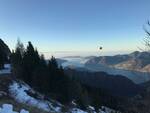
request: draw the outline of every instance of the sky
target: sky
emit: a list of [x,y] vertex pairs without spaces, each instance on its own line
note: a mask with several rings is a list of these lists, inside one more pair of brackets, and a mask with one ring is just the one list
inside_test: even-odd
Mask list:
[[[145,33],[142,26],[146,26],[146,22],[150,19],[150,0],[0,0],[0,37],[8,44],[11,49],[14,49],[18,37],[26,46],[28,41],[31,41],[36,48],[42,53],[43,53],[48,57],[51,55],[61,56],[66,55],[100,55],[105,53],[110,55],[114,54],[131,52],[136,50],[142,46],[142,41],[145,36]],[[99,51],[99,46],[103,47],[103,51]]]

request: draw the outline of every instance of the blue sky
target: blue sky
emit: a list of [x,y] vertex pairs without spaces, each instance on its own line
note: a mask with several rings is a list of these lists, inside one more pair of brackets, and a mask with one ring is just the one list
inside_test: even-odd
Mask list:
[[150,0],[0,0],[0,37],[13,49],[15,46],[17,38],[20,37],[21,41],[26,44],[30,40],[37,47],[40,52],[46,52],[54,54],[79,54],[79,53],[92,55],[94,53],[99,53],[98,48],[99,46],[103,46],[103,52],[110,54],[117,52],[118,53],[130,52],[136,50],[138,50],[137,46],[142,46],[141,42],[145,34],[143,30],[143,25],[145,25],[147,20],[150,19],[150,6],[149,8]]

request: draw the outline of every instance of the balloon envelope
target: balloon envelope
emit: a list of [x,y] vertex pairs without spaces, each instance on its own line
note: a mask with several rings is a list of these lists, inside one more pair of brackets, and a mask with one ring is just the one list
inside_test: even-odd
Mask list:
[[102,50],[104,48],[101,47],[98,49]]

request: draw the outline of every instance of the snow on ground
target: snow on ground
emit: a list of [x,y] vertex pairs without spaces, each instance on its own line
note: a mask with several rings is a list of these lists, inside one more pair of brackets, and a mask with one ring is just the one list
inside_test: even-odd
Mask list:
[[49,112],[50,111],[59,112],[61,109],[61,107],[57,106],[58,107],[54,107],[51,102],[42,100],[39,100],[35,98],[28,95],[27,92],[27,91],[32,90],[28,85],[24,84],[20,84],[16,82],[14,82],[11,86],[10,84],[9,90],[11,94],[12,97],[16,99],[15,100],[21,103],[23,103],[36,107],[40,109],[42,109]]
[[[27,90],[28,91],[36,92],[34,91],[27,85],[22,83],[20,84],[16,82],[13,82],[13,84],[9,86],[9,90],[12,97],[17,101],[21,103],[23,103],[36,107],[40,109],[42,109],[49,112],[55,112],[60,113],[62,108],[62,105],[56,101],[53,101],[53,99],[50,103],[50,101],[40,100],[30,96],[27,94]],[[69,113],[89,113],[86,111],[84,111],[78,108],[72,108]],[[110,113],[114,110],[112,110],[106,107],[102,107],[99,111],[99,113]],[[89,111],[90,109],[91,113],[96,113],[94,107],[90,106],[89,107]],[[51,103],[55,103],[56,104],[55,106]],[[23,111],[19,113],[24,113]],[[17,112],[13,112],[11,113],[15,113]],[[10,108],[12,108],[11,105]],[[4,112],[3,112],[1,113],[6,113]]]
[[91,106],[88,107],[92,110],[95,110],[95,108]]
[[[13,106],[10,104],[3,104],[2,109],[0,106],[0,113],[20,113],[18,112],[13,111]],[[19,112],[22,113],[29,113],[29,112],[23,109]]]
[[4,68],[9,69],[11,68],[11,65],[10,64],[6,64],[5,63]]
[[107,107],[103,106],[102,106],[100,110],[99,108],[99,113],[121,113],[118,111],[116,111]]
[[76,108],[73,108],[71,111],[71,113],[121,113],[119,112],[104,106],[100,107],[102,108],[97,111],[99,112],[96,112],[94,107],[90,106],[88,107],[88,111],[84,111],[80,109]]
[[[0,113],[28,113],[30,112],[23,109],[19,112],[13,111],[13,105],[9,104],[3,104],[2,108],[1,106],[0,109]],[[102,109],[99,110],[99,113],[114,113],[115,111],[106,107],[102,106]],[[88,112],[82,110],[77,108],[73,108],[73,110],[72,108],[70,113],[88,113]],[[91,106],[89,106],[90,110],[92,110],[90,113],[96,113],[94,108]],[[59,112],[58,110],[57,112]]]
[[0,74],[10,74],[11,72],[11,68],[10,64],[5,64],[4,67],[4,69],[0,70]]
[[[40,109],[42,109],[49,112],[55,112],[60,113],[62,108],[62,105],[56,101],[52,101],[54,100],[50,101],[52,102],[43,100],[35,99],[35,98],[28,95],[27,92],[28,91],[36,92],[34,91],[26,84],[20,83],[22,84],[16,83],[18,82],[13,82],[13,84],[9,86],[9,90],[12,97],[16,99],[15,100],[21,103],[23,103],[36,107]],[[102,106],[98,113],[111,113],[115,111],[106,107]],[[86,111],[84,111],[78,108],[72,108],[69,113],[89,113]],[[95,109],[93,108],[95,107],[90,106],[88,107],[91,113],[96,113]],[[24,112],[24,110],[21,110],[23,111],[19,113],[27,113],[29,112]],[[12,106],[9,106],[9,109],[12,109]],[[54,106],[52,103],[58,104]],[[15,112],[9,112],[10,113],[17,113]],[[5,112],[0,112],[1,113],[5,113]],[[7,112],[6,113],[9,113]]]
[[86,112],[77,108],[73,108],[71,111],[71,113],[89,113],[87,112]]

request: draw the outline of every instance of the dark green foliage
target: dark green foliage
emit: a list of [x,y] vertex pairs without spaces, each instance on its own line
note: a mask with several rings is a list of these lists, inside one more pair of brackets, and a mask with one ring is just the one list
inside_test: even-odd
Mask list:
[[60,68],[57,63],[55,58],[53,56],[49,62],[48,62],[49,78],[50,78],[49,81],[49,87],[50,91],[48,91],[56,95],[56,97],[55,98],[64,103],[67,102],[71,101],[73,97],[72,94],[71,94],[74,89],[72,89],[72,84],[73,84],[71,79],[65,74],[63,69],[60,65]]
[[12,72],[13,76],[16,77],[21,78],[22,76],[22,71],[23,71],[22,67],[24,52],[25,50],[23,44],[19,41],[21,40],[18,40],[15,51],[12,51],[11,58]]
[[10,53],[11,53],[7,45],[0,39],[0,69],[4,68],[4,63],[8,62]]
[[60,65],[59,67],[56,60],[52,55],[52,58],[47,63],[43,55],[40,56],[38,52],[33,46],[31,42],[28,42],[27,48],[25,50],[23,46],[23,45],[19,40],[17,44],[16,50],[12,52],[11,56],[12,72],[14,76],[15,77],[23,80],[31,86],[40,92],[41,92],[49,96],[54,95],[56,95],[51,97],[54,97],[64,103],[70,102],[74,97],[75,99],[75,94],[72,94],[72,93],[75,88],[74,89],[71,87],[74,87],[72,80],[64,72],[63,68]]
[[31,79],[32,79],[33,85],[36,90],[38,90],[42,92],[48,92],[49,90],[49,78],[50,80],[49,75],[48,68],[45,60],[43,54],[40,58],[39,64],[33,72],[33,75]]
[[4,60],[5,62],[4,58],[4,54],[1,48],[0,49],[0,69],[4,68]]
[[32,84],[33,74],[36,70],[38,67],[39,69],[40,63],[40,58],[38,53],[37,50],[35,50],[32,44],[30,43],[32,42],[29,42],[26,50],[24,54],[22,62],[24,63],[22,63],[23,71],[23,80],[29,84]]
[[78,103],[80,108],[82,109],[86,109],[88,106],[89,105],[90,105],[88,92],[87,91],[86,89],[81,87],[81,89],[77,91],[79,91],[78,99],[77,97],[77,103]]

